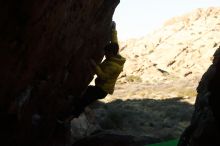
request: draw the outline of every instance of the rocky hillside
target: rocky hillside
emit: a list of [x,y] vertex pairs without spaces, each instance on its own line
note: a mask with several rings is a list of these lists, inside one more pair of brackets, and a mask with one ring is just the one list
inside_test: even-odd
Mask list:
[[212,55],[216,49],[220,44],[220,8],[208,8],[206,9],[198,9],[191,12],[182,16],[175,17],[165,22],[163,26],[145,37],[135,40],[129,40],[121,43],[122,51],[121,53],[127,58],[127,62],[126,62],[123,76],[129,78],[129,76],[134,76],[139,77],[143,81],[154,82],[162,80],[165,80],[170,77],[175,79],[178,78],[184,78],[184,80],[194,80],[198,81],[201,77],[201,76],[211,63]]

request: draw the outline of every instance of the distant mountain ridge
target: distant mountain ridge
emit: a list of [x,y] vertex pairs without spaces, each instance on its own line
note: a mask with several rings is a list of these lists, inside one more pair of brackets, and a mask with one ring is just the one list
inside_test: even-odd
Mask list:
[[198,81],[211,63],[213,53],[217,49],[220,44],[220,7],[212,7],[208,8],[200,8],[181,16],[174,17],[164,23],[162,27],[158,29],[144,37],[137,39],[128,40],[120,43],[121,48],[122,46],[121,54],[125,56],[127,59],[122,79],[128,76],[138,76],[143,81],[153,82],[155,81],[166,80],[170,77],[175,78],[186,78]]

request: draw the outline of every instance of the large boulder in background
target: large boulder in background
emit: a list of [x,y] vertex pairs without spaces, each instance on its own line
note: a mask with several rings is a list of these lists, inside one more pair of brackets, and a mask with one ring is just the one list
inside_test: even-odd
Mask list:
[[97,61],[101,61],[103,54],[102,48],[108,42],[110,31],[110,25],[115,8],[120,0],[53,0],[33,0],[31,1],[25,0],[16,1],[10,0],[0,2],[0,66],[1,70],[0,75],[0,131],[1,143],[5,142],[5,145],[30,145],[35,146],[54,145],[64,145],[67,139],[65,136],[66,131],[61,127],[57,127],[56,123],[56,119],[59,114],[68,110],[70,103],[75,101],[85,89],[93,77],[93,73],[88,64],[88,60],[92,58]]

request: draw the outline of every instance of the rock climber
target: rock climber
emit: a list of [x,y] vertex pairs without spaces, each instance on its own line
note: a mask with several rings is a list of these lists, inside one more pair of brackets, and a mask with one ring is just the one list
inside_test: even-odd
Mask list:
[[115,84],[119,75],[123,70],[124,62],[125,64],[126,59],[119,54],[119,47],[117,35],[116,24],[113,20],[111,26],[111,41],[104,47],[104,51],[105,59],[101,64],[97,64],[93,59],[90,60],[90,64],[91,68],[92,68],[97,76],[95,80],[95,86],[88,86],[88,87],[84,93],[75,106],[71,113],[69,113],[62,118],[60,119],[63,120],[68,121],[75,117],[78,117],[84,110],[88,105],[99,99],[103,99],[104,98],[109,94],[113,94],[114,90]]

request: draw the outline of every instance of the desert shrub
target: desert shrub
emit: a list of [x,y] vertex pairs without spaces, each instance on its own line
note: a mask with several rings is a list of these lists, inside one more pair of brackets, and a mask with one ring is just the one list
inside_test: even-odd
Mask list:
[[129,82],[142,82],[142,79],[138,76],[132,75],[130,75],[126,77],[126,80]]

